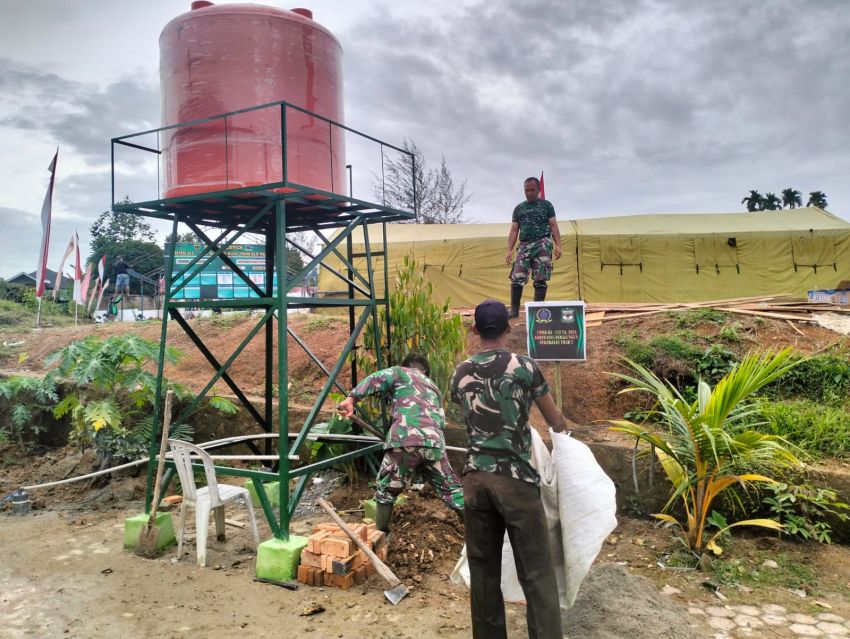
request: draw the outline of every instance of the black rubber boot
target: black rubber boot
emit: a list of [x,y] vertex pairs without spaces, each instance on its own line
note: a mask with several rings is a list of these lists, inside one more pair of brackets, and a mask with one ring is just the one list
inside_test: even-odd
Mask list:
[[523,291],[523,285],[512,284],[511,289],[511,305],[509,313],[509,318],[517,318],[519,315],[519,309]]
[[534,301],[538,302],[541,301],[545,301],[548,286],[545,283],[541,285],[539,284],[534,284]]
[[376,528],[388,534],[390,530],[390,523],[393,509],[393,505],[391,504],[376,503],[375,516],[375,520]]

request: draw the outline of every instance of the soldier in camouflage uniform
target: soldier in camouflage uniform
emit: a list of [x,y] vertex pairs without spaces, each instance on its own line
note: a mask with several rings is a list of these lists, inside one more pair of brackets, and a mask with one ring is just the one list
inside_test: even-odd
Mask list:
[[506,639],[505,613],[500,581],[503,538],[507,529],[514,553],[518,577],[527,601],[528,637],[561,639],[561,620],[557,587],[548,540],[547,527],[539,489],[540,477],[531,464],[531,436],[528,421],[532,401],[538,406],[547,422],[556,432],[563,431],[565,424],[539,368],[532,359],[506,350],[510,327],[507,307],[499,301],[488,300],[476,307],[474,331],[481,339],[479,352],[457,366],[450,386],[451,400],[460,405],[468,436],[468,453],[463,473],[465,537],[470,573],[473,637],[480,639]]
[[[526,200],[515,207],[508,239],[508,248],[505,258],[506,264],[514,263],[510,275],[511,283],[511,302],[510,317],[517,317],[524,287],[531,273],[535,290],[534,301],[544,301],[552,271],[552,257],[558,260],[561,256],[561,240],[554,209],[550,202],[539,197],[540,185],[538,178],[530,177],[525,180],[524,189]],[[520,241],[515,262],[513,258],[513,250],[518,237]]]
[[446,454],[444,436],[445,418],[440,390],[428,376],[430,372],[427,358],[411,352],[399,366],[388,368],[369,375],[356,386],[338,408],[343,417],[354,415],[354,403],[367,396],[378,395],[393,399],[392,423],[386,438],[384,456],[378,473],[376,491],[376,527],[388,533],[393,505],[403,489],[407,480],[418,474],[426,478],[448,507],[463,517],[463,493],[458,474],[453,470]]

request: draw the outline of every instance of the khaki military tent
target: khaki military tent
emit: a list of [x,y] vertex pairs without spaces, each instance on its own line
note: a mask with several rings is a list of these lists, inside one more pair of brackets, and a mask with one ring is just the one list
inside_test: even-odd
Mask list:
[[[850,279],[850,224],[820,209],[810,207],[792,210],[723,214],[678,214],[630,216],[560,221],[563,255],[556,263],[547,299],[598,302],[683,302],[760,295],[790,294],[803,297],[810,288],[834,288],[839,281]],[[437,299],[450,299],[454,307],[469,307],[486,298],[509,299],[509,268],[504,262],[509,224],[420,225],[389,224],[387,236],[391,286],[395,272],[405,255],[412,255],[429,281],[433,282]],[[343,294],[345,283],[323,268],[318,285],[322,294]],[[379,225],[370,229],[372,251],[379,250],[383,239]],[[355,237],[354,253],[363,252],[362,235]],[[383,295],[383,279],[378,278],[378,294]],[[530,286],[523,300],[531,299]]]

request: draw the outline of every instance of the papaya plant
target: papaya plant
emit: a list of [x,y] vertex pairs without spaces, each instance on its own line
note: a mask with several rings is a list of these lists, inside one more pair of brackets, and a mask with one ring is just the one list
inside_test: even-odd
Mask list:
[[[775,479],[760,473],[801,464],[789,443],[779,436],[759,433],[751,429],[753,418],[759,411],[759,402],[753,398],[757,392],[799,363],[789,349],[748,354],[712,387],[699,380],[696,400],[688,402],[674,386],[661,380],[643,365],[627,360],[635,374],[609,373],[631,384],[621,393],[638,392],[653,396],[656,402],[647,422],[637,424],[628,420],[611,420],[612,430],[632,435],[649,446],[648,453],[656,456],[674,489],[662,512],[653,516],[678,527],[688,548],[699,557],[708,549],[719,554],[716,540],[729,529],[740,526],[756,526],[779,530],[783,527],[778,521],[766,518],[748,519],[725,525],[708,538],[706,532],[715,499],[733,485],[746,487],[754,483],[774,483]],[[681,505],[681,515],[669,513],[677,502]],[[659,426],[657,431],[649,428],[650,422]]]

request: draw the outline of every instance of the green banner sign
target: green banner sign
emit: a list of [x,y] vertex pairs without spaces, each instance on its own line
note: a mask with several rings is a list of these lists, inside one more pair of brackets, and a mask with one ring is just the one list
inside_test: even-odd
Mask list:
[[[217,256],[198,274],[191,278],[177,294],[174,299],[202,300],[255,298],[259,296]],[[233,244],[226,249],[225,254],[261,289],[266,290],[265,258],[265,246],[258,244]],[[199,254],[203,251],[205,245],[198,243],[176,243],[175,248],[174,270],[172,274],[172,283],[177,283],[176,275]],[[276,291],[277,279],[275,274],[273,284]],[[166,255],[171,245],[166,243]]]
[[581,301],[572,301],[560,302],[526,302],[526,314],[529,356],[536,360],[551,361],[585,361],[586,354],[585,304]]

